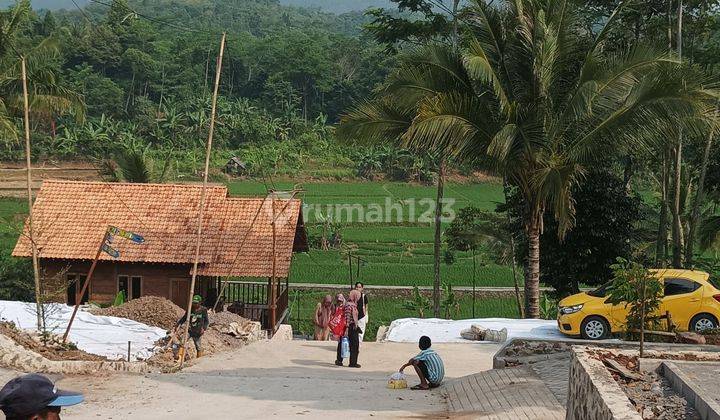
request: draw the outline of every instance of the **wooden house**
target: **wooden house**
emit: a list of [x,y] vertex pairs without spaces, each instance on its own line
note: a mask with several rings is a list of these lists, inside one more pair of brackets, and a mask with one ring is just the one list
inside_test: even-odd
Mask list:
[[[192,184],[139,184],[45,180],[33,206],[34,235],[39,257],[43,293],[58,301],[74,304],[78,300],[110,304],[121,290],[129,300],[148,295],[164,297],[186,308],[196,245],[197,222],[202,186]],[[286,314],[288,297],[288,280],[293,252],[306,251],[308,247],[299,199],[281,198],[272,193],[264,198],[230,198],[226,187],[214,185],[207,187],[196,288],[195,293],[207,296],[221,290],[220,281],[230,281],[229,287],[222,288],[228,302],[238,301],[249,308],[246,316],[262,321],[266,329],[276,328]],[[85,297],[78,296],[93,260],[110,225],[143,236],[144,242],[136,243],[121,237],[114,237],[108,245],[118,252],[116,258],[102,251]],[[27,224],[12,253],[17,257],[31,257]],[[275,325],[270,325],[270,319],[276,319]]]

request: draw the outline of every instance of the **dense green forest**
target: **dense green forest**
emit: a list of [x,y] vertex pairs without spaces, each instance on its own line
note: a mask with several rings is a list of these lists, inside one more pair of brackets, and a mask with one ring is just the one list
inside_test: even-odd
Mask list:
[[[39,158],[91,158],[133,150],[168,156],[182,148],[184,157],[201,147],[207,128],[210,92],[221,31],[228,34],[219,101],[217,144],[219,150],[253,149],[244,153],[249,161],[259,155],[266,159],[262,164],[271,171],[282,160],[297,160],[300,150],[342,163],[351,157],[332,142],[329,127],[350,104],[369,95],[385,75],[393,57],[382,53],[382,47],[361,33],[361,25],[368,20],[360,13],[340,15],[280,5],[277,1],[261,0],[239,3],[210,0],[190,2],[163,1],[127,2],[116,0],[108,3],[96,1],[81,10],[36,13],[24,2],[3,13],[8,44],[2,48],[3,62],[8,63],[16,49],[28,55],[31,79],[50,90],[60,88],[85,105],[83,112],[63,112],[49,105],[33,117],[34,155]],[[21,155],[20,144],[6,134],[0,154],[1,159],[18,159]],[[282,151],[270,146],[273,154],[255,150],[276,142],[283,142]],[[39,80],[52,73],[52,80]],[[13,27],[13,12],[17,18]]]

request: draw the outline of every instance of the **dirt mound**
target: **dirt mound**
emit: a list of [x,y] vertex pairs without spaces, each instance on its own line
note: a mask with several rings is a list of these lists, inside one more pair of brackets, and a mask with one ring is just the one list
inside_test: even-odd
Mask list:
[[232,322],[236,322],[242,325],[250,321],[242,316],[226,311],[223,312],[215,313],[209,312],[210,325],[219,324],[229,324]]
[[145,296],[140,298],[131,300],[122,305],[115,307],[95,309],[91,310],[94,315],[111,316],[129,319],[149,325],[169,330],[173,328],[176,324],[178,319],[184,314],[184,310],[169,300],[161,297],[149,296]]
[[25,348],[41,355],[49,360],[58,361],[74,360],[79,361],[103,361],[108,359],[105,357],[91,354],[79,349],[72,343],[62,343],[62,337],[53,334],[49,334],[43,339],[37,332],[21,330],[16,327],[14,323],[10,322],[0,322],[0,334],[12,339],[15,343]]
[[[215,354],[236,349],[241,347],[248,343],[259,340],[263,337],[263,332],[258,322],[254,322],[235,314],[228,312],[213,313],[209,311],[210,326],[202,337],[202,345],[205,355]],[[171,370],[177,366],[173,349],[173,345],[179,348],[181,330],[158,343],[163,348],[149,359],[147,362],[164,370]],[[192,365],[196,359],[196,352],[192,340],[188,340],[186,347],[187,351],[186,365]]]

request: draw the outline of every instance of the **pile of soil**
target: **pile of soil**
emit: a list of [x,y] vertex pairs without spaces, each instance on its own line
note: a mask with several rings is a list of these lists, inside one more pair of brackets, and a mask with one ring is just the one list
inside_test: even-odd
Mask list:
[[[260,329],[259,324],[232,313],[228,312],[213,313],[209,311],[210,326],[202,337],[202,347],[205,355],[209,355],[237,349],[257,339],[257,333]],[[172,345],[179,347],[182,331],[174,333],[157,343],[161,349],[147,361],[165,371],[173,371],[177,364]],[[186,365],[192,365],[196,359],[196,352],[192,341],[188,340],[187,347]],[[238,331],[243,332],[250,332],[250,334],[233,334]]]
[[17,328],[14,323],[2,321],[0,324],[0,334],[9,338],[19,345],[25,348],[41,355],[49,360],[60,361],[74,360],[77,361],[102,361],[109,360],[105,357],[88,353],[77,348],[73,343],[69,342],[63,344],[61,335],[48,334],[43,338],[38,332],[22,330]]
[[720,345],[720,329],[713,329],[711,330],[703,331],[702,334],[705,338],[706,342],[706,344],[716,345]]
[[102,308],[90,310],[94,315],[111,316],[130,319],[144,324],[170,330],[176,325],[177,321],[185,312],[184,310],[169,300],[161,297],[149,296],[145,296],[140,298],[129,301],[117,307]]

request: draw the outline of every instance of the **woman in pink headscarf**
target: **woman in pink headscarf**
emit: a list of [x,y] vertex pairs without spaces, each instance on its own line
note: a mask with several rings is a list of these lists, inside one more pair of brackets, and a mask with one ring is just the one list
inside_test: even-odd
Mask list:
[[[344,336],[348,337],[350,350],[349,367],[360,368],[361,366],[357,363],[359,352],[359,339],[358,314],[357,303],[361,295],[358,290],[352,290],[349,295],[348,300],[343,307],[346,323],[346,327]],[[343,359],[341,356],[342,340],[339,340],[337,350],[336,360],[335,364],[339,366],[343,366]]]
[[315,309],[314,317],[313,321],[315,326],[314,340],[327,341],[330,337],[330,328],[329,323],[332,316],[335,311],[331,295],[326,295],[322,301],[318,303]]

